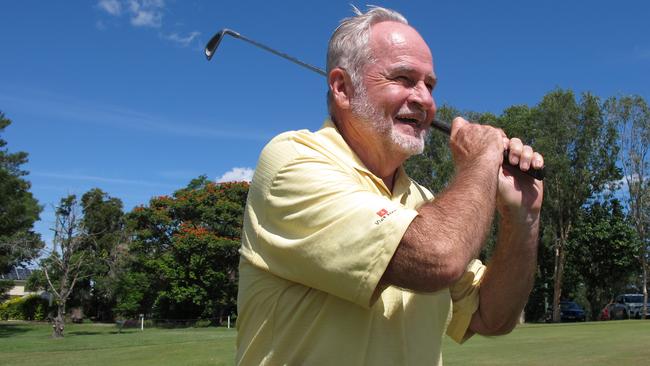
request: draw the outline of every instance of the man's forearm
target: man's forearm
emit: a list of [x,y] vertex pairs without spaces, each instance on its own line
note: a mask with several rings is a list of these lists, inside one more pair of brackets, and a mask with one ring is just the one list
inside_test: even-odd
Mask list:
[[494,216],[497,184],[496,179],[498,164],[492,169],[478,166],[459,171],[448,189],[434,200],[419,209],[419,214],[409,226],[388,267],[383,280],[391,284],[417,291],[431,292],[450,286],[463,274],[469,261],[477,255],[484,242]]
[[480,334],[491,335],[508,333],[516,326],[518,318],[526,303],[532,287],[536,268],[538,235],[539,229],[539,216],[523,222],[513,222],[502,218],[499,223],[498,240],[495,251],[489,263],[480,288],[480,305],[473,317],[470,326],[471,330]]

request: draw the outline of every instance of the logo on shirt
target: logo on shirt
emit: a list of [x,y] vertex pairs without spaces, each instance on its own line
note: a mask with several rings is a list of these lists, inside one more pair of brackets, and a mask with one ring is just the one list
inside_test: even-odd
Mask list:
[[376,214],[381,218],[375,221],[375,225],[378,225],[385,221],[387,217],[391,215],[397,211],[396,209],[391,210],[393,211],[389,211],[385,208],[382,208],[382,209],[376,212]]

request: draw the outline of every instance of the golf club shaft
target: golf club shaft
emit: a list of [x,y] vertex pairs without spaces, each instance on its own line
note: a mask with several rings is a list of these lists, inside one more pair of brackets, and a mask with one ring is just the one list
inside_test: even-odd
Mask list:
[[[263,44],[241,35],[241,34],[230,29],[224,28],[212,37],[205,47],[205,54],[208,60],[212,58],[221,41],[225,35],[229,35],[247,42],[251,44],[308,69],[321,75],[327,76],[326,72],[322,69],[299,60],[298,59]],[[447,135],[451,135],[451,127],[448,123],[434,119],[431,126]],[[533,169],[532,166],[529,170],[520,172],[539,180],[543,180],[545,175],[545,168],[537,169]],[[505,150],[503,164],[519,171],[519,167],[511,165],[508,158],[509,150]]]

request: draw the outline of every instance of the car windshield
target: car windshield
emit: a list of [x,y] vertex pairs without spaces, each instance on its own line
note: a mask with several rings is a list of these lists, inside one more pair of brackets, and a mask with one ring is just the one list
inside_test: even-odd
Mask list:
[[569,303],[561,303],[561,310],[579,310],[580,308],[576,303],[572,302],[567,302]]
[[643,295],[633,295],[629,296],[625,296],[625,302],[628,303],[643,303]]

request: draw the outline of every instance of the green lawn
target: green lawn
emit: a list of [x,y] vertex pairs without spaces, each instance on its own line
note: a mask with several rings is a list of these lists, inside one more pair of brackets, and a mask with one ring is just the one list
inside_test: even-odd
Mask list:
[[[162,365],[229,365],[233,363],[236,331],[222,328],[147,329],[143,332],[131,328],[118,334],[115,327],[110,325],[74,324],[67,325],[65,339],[55,340],[50,338],[51,330],[47,324],[36,324],[12,322],[0,322],[0,365]],[[650,321],[628,320],[619,321],[559,324],[522,325],[508,336],[489,338],[476,336],[461,346],[447,340],[443,349],[445,365],[600,365],[650,365]]]

